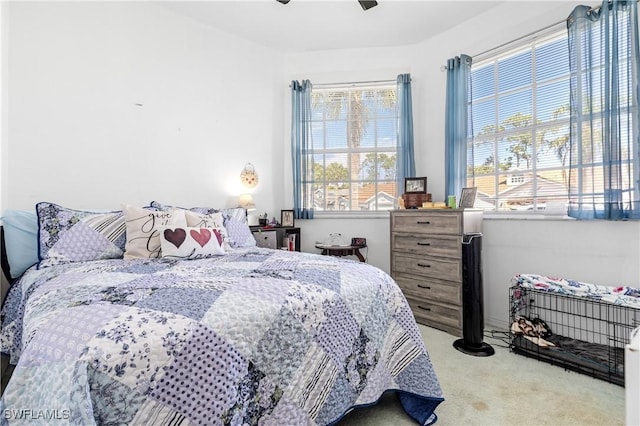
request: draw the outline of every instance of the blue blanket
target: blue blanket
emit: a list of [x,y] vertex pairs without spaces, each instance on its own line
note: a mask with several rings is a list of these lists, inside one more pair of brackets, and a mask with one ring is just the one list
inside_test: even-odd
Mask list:
[[197,260],[105,260],[58,265],[38,270],[31,268],[11,290],[3,308],[1,347],[17,365],[0,403],[5,425],[25,419],[77,424],[261,424],[270,425],[333,424],[353,407],[374,404],[386,390],[396,390],[406,411],[421,425],[435,422],[434,410],[444,398],[410,308],[397,285],[386,273],[368,264],[312,254],[255,248],[234,250],[226,255]]

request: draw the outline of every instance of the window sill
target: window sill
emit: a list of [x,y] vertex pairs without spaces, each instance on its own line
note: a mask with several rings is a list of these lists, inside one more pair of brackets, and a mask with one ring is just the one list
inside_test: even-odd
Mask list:
[[[557,221],[574,221],[577,219],[569,217],[565,214],[551,214],[519,212],[493,212],[485,211],[483,215],[483,220],[534,220]],[[378,211],[374,212],[314,212],[314,219],[389,219],[389,211]]]
[[487,212],[485,211],[483,215],[483,220],[529,220],[562,221],[574,221],[577,219],[572,218],[565,214],[553,214],[531,213],[523,213],[501,212]]
[[389,219],[389,211],[358,212],[347,211],[345,212],[314,212],[314,218],[317,219]]

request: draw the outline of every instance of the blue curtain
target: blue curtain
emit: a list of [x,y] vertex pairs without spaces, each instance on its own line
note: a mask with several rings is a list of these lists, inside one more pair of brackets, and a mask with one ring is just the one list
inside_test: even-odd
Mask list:
[[569,216],[580,219],[640,219],[639,190],[640,171],[639,162],[640,153],[638,111],[639,88],[638,71],[640,67],[638,40],[637,7],[636,1],[613,1],[603,1],[599,8],[577,6],[567,20],[571,79],[570,165],[569,176]]
[[469,113],[468,104],[470,91],[471,57],[464,55],[447,60],[445,128],[445,196],[454,195],[459,196],[462,188],[466,187],[467,171],[467,141],[470,134]]
[[311,137],[311,97],[312,85],[309,80],[303,80],[302,83],[292,80],[291,89],[292,115],[291,120],[291,138],[293,182],[293,201],[295,218],[302,219],[313,219],[313,194],[310,182],[313,173],[310,152],[312,144]]
[[411,78],[410,74],[401,74],[397,76],[397,91],[399,114],[398,139],[397,152],[397,171],[396,175],[397,195],[404,193],[404,181],[405,177],[415,177],[414,143],[412,109],[411,84]]

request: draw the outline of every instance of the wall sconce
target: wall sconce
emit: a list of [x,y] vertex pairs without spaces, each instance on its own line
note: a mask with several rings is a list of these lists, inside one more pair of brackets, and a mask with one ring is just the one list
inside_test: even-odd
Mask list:
[[258,176],[253,165],[251,163],[247,163],[242,171],[240,175],[240,179],[243,185],[247,188],[251,188],[255,187],[258,183]]
[[248,211],[255,211],[256,209],[253,198],[251,194],[243,194],[239,196],[239,206],[247,210]]

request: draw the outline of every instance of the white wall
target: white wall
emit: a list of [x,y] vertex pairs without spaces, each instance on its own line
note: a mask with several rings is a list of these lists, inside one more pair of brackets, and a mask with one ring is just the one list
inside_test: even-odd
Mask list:
[[485,220],[483,226],[483,257],[485,321],[491,324],[502,325],[508,321],[508,290],[510,278],[517,273],[539,273],[554,277],[564,277],[592,283],[615,286],[622,285],[640,287],[639,273],[640,247],[640,226],[637,222],[576,221],[544,219],[542,220]]
[[[507,2],[465,23],[452,23],[452,29],[420,44],[399,49],[362,49],[355,51],[310,52],[286,57],[285,73],[296,79],[308,78],[317,83],[366,80],[370,78],[394,78],[400,72],[410,72],[412,77],[417,176],[428,176],[428,190],[436,200],[444,200],[444,126],[446,74],[441,69],[448,58],[464,53],[472,56],[565,19],[579,2],[575,1],[557,2]],[[491,326],[506,327],[508,323],[508,289],[512,275],[519,273],[538,273],[609,285],[640,285],[640,222],[579,222],[567,220],[525,220],[492,218],[485,220],[483,227],[483,267],[485,311],[485,323]],[[386,218],[345,220],[319,219],[303,222],[303,250],[313,251],[313,242],[324,237],[329,232],[340,232],[349,236],[367,237],[370,247],[369,261],[389,272],[389,224]]]
[[240,192],[239,175],[247,161],[254,165],[261,180],[253,196],[259,208],[271,211],[283,204],[281,161],[283,153],[282,100],[282,54],[205,26],[151,2],[3,2],[9,23],[8,28],[3,25],[3,35],[8,35],[8,66],[3,66],[3,99],[8,105],[7,118],[8,130],[2,141],[3,174],[2,191],[3,208],[31,209],[36,202],[46,200],[77,208],[119,208],[121,202],[143,204],[155,200],[184,206],[203,205],[218,207],[236,206]]

